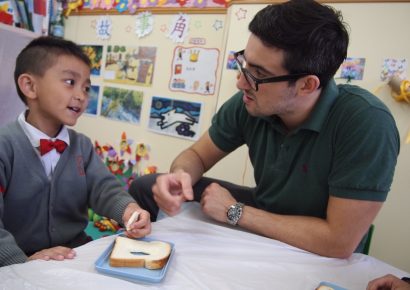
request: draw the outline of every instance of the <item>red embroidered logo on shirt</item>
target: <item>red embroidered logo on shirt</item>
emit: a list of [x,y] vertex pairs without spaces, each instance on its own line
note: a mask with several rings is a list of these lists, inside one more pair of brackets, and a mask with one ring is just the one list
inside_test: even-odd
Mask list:
[[82,156],[77,156],[76,159],[77,169],[80,176],[85,176],[84,165],[83,159]]
[[1,194],[5,193],[5,189],[0,185],[0,192]]
[[304,173],[307,173],[308,171],[308,166],[306,163],[302,165],[302,169]]

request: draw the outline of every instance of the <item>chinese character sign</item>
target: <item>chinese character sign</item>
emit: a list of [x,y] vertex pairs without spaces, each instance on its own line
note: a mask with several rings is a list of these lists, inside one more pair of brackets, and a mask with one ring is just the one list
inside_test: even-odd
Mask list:
[[179,43],[184,41],[188,33],[189,23],[189,17],[185,14],[180,14],[176,16],[175,16],[173,20],[172,24],[169,30],[170,32],[168,36],[170,38],[175,42]]
[[96,29],[97,37],[98,38],[102,40],[107,40],[111,37],[112,23],[111,19],[105,16],[101,16],[97,21]]
[[151,33],[153,29],[154,18],[150,12],[142,12],[137,15],[136,20],[136,33],[139,38],[140,38],[147,35]]

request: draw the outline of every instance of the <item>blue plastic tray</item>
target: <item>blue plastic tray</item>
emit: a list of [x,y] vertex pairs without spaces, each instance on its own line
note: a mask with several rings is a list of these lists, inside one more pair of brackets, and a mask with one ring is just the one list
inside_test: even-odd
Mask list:
[[[170,242],[166,242],[171,245],[171,253],[169,258],[165,266],[161,269],[155,270],[151,270],[141,267],[111,267],[109,264],[109,259],[112,249],[114,245],[115,241],[113,241],[110,245],[95,262],[95,267],[98,272],[108,275],[113,276],[134,282],[144,282],[157,283],[162,281],[165,276],[172,257],[174,252],[174,244]],[[138,240],[148,241],[152,241],[155,239],[143,238]]]

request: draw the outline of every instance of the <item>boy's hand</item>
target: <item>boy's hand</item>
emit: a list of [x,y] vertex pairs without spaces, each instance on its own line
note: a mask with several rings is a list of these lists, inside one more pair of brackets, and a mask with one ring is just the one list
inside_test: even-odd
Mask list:
[[[133,238],[139,238],[144,237],[149,234],[150,234],[151,230],[150,213],[145,210],[141,209],[136,203],[130,203],[126,208],[124,212],[123,218],[123,222],[126,228],[126,235]],[[134,212],[139,212],[138,217],[135,221],[128,225],[129,220]]]
[[72,249],[66,247],[58,246],[56,247],[50,248],[39,251],[29,257],[28,258],[29,261],[34,260],[56,260],[61,261],[65,259],[72,259],[76,256],[76,252]]

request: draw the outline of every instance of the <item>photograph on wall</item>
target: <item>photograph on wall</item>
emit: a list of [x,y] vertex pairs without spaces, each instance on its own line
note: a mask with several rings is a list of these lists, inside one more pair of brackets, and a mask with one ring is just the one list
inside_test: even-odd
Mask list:
[[206,95],[212,95],[215,93],[216,77],[218,65],[219,54],[219,50],[217,49],[197,47],[187,47],[177,46],[174,50],[172,65],[172,69],[169,87],[171,91],[178,91]]
[[365,58],[357,58],[347,57],[341,66],[341,73],[340,77],[344,79],[351,80],[362,80],[363,78],[364,69],[365,65]]
[[110,82],[128,85],[147,86],[151,86],[153,78],[156,56],[156,47],[135,47],[116,45],[108,45],[105,63],[104,80]]
[[149,129],[158,133],[193,140],[197,140],[199,137],[200,117],[202,104],[197,102],[184,101],[161,97],[153,96],[151,104],[149,122],[148,127]]
[[234,51],[230,51],[228,55],[227,62],[227,69],[232,70],[238,70],[237,64],[235,59],[234,56],[235,51],[234,53]]
[[88,101],[88,105],[85,111],[86,114],[93,115],[97,115],[98,113],[98,104],[100,87],[98,86],[93,86],[93,84],[90,88]]
[[120,88],[108,87],[104,87],[103,92],[101,108],[101,116],[115,120],[123,121],[135,124],[139,124],[140,122],[141,110],[143,98],[143,92],[139,91],[129,90]]
[[101,74],[101,67],[103,50],[103,46],[99,45],[80,45],[80,46],[84,52],[88,57],[90,59],[91,67],[91,75],[98,76],[102,75]]

